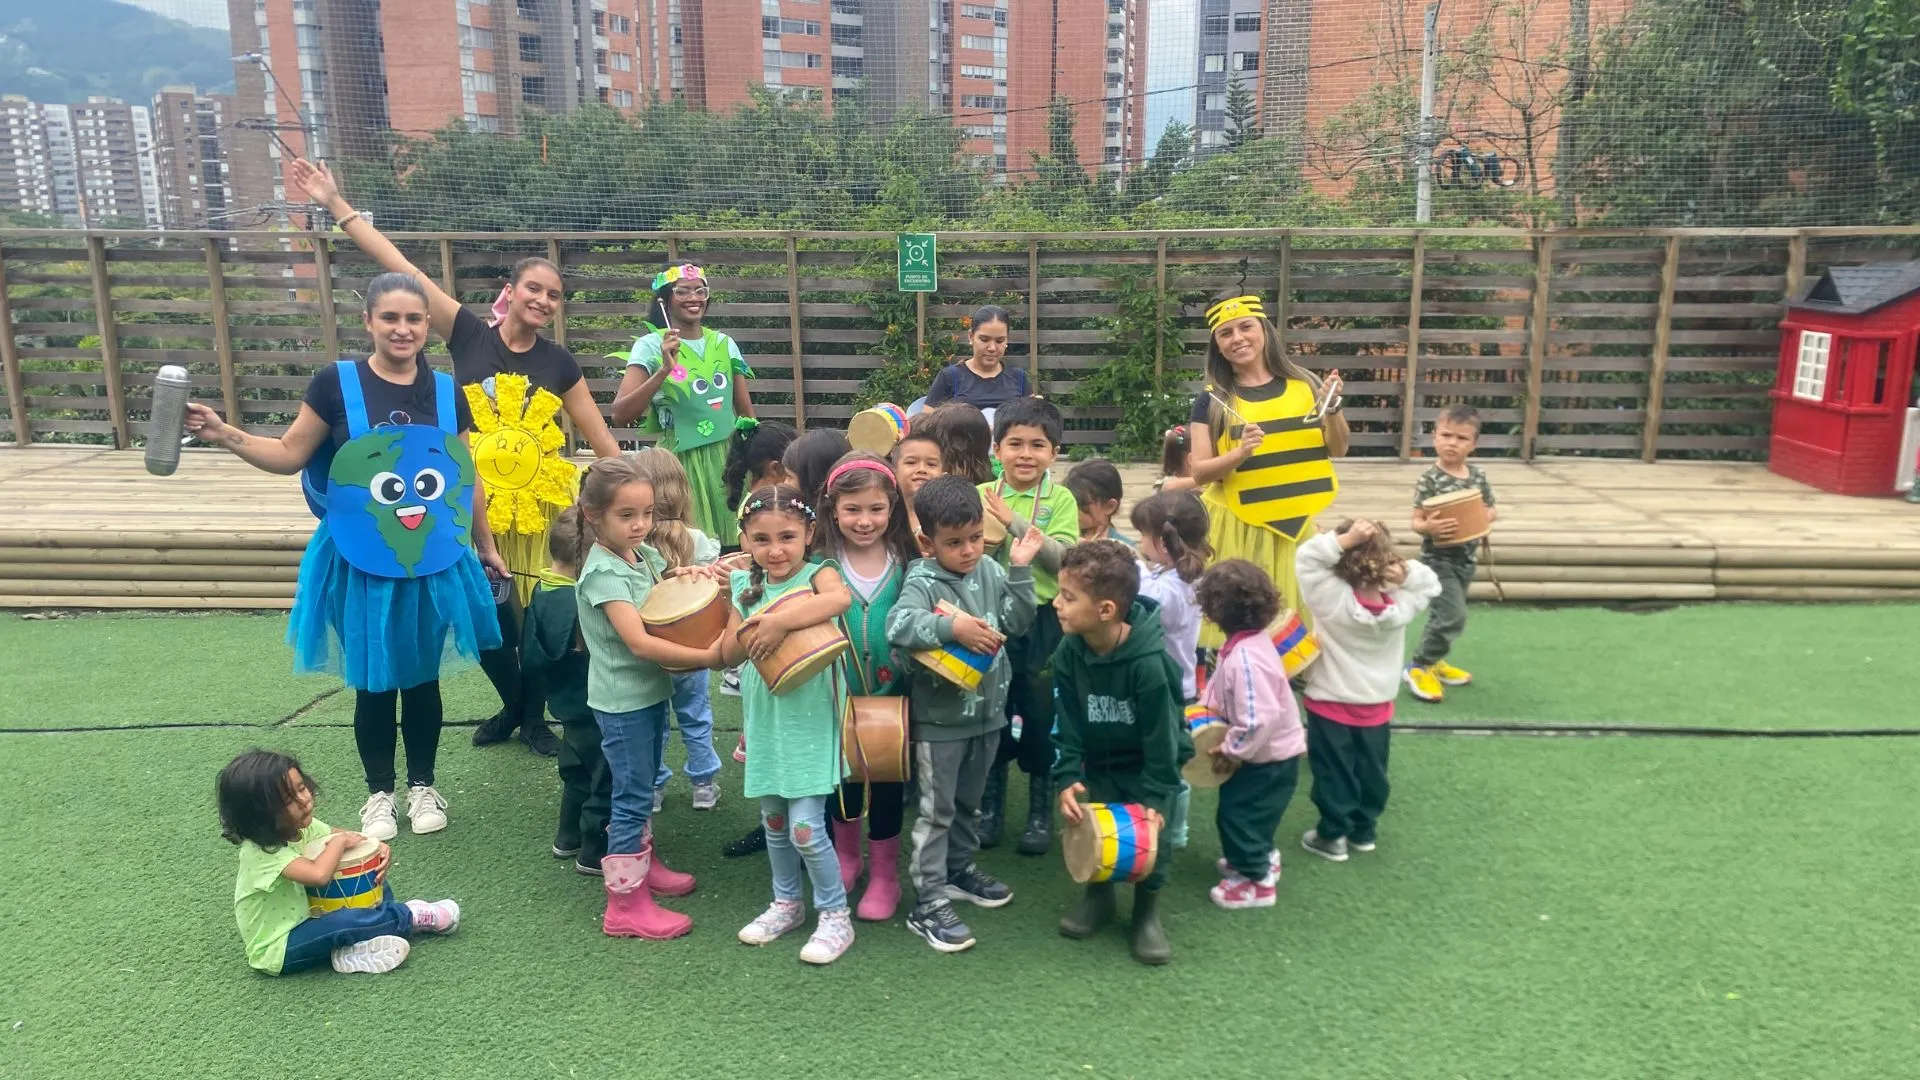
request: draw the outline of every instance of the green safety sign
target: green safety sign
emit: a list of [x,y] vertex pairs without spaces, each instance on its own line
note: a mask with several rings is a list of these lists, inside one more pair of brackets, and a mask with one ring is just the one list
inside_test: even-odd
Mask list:
[[930,293],[936,291],[938,277],[935,234],[899,234],[897,238],[898,260],[898,291]]

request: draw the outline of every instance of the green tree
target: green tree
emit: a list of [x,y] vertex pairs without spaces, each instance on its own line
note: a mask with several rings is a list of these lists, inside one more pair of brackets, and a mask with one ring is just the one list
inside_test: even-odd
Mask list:
[[1226,147],[1231,151],[1239,150],[1261,137],[1258,103],[1252,90],[1239,75],[1235,74],[1229,83],[1226,104]]

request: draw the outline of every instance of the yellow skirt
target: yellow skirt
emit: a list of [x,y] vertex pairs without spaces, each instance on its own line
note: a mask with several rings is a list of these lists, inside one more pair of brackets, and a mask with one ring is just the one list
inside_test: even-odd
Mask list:
[[[1210,520],[1208,539],[1214,553],[1208,565],[1227,559],[1245,559],[1264,569],[1278,588],[1282,609],[1296,611],[1310,627],[1313,619],[1303,606],[1295,570],[1295,557],[1299,544],[1312,537],[1317,530],[1310,521],[1298,540],[1290,540],[1270,529],[1245,523],[1218,495],[1218,485],[1211,485],[1201,494]],[[1226,637],[1215,625],[1203,619],[1199,643],[1204,648],[1220,648]]]

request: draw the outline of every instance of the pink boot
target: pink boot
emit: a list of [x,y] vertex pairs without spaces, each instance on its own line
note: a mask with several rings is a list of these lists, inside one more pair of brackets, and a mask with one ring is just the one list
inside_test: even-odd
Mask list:
[[664,940],[684,935],[691,930],[691,917],[658,907],[645,885],[651,860],[650,848],[638,854],[610,854],[603,857],[602,866],[607,897],[607,906],[603,920],[603,930],[609,936]]
[[869,854],[869,877],[866,892],[860,899],[856,913],[859,919],[867,921],[888,921],[894,914],[901,896],[898,869],[900,838],[896,836],[890,839],[870,841]]
[[[690,894],[696,890],[696,881],[693,875],[673,870],[664,864],[663,859],[654,853],[645,876],[645,882],[649,891],[657,896],[678,897]],[[642,840],[648,852],[654,852],[650,823]]]
[[860,821],[844,822],[830,819],[831,840],[838,862],[843,889],[850,895],[862,868],[861,843],[861,825]]

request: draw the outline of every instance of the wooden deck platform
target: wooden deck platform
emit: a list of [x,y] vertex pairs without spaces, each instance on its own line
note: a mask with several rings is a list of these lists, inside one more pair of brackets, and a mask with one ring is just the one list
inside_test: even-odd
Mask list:
[[[1526,464],[1495,459],[1483,462],[1499,495],[1504,520],[1494,538],[1494,570],[1513,601],[1920,600],[1920,509],[1901,500],[1836,497],[1773,475],[1760,466],[1722,463],[1661,463],[1559,458]],[[262,474],[221,451],[189,450],[174,477],[150,477],[139,453],[83,447],[0,448],[0,608],[284,608],[290,605],[298,561],[313,524],[293,478]],[[1354,459],[1340,465],[1341,494],[1326,522],[1355,513],[1383,518],[1405,538],[1411,487],[1424,465]],[[1153,474],[1146,466],[1123,469],[1131,497],[1147,493]],[[1484,565],[1475,594],[1493,595]]]

